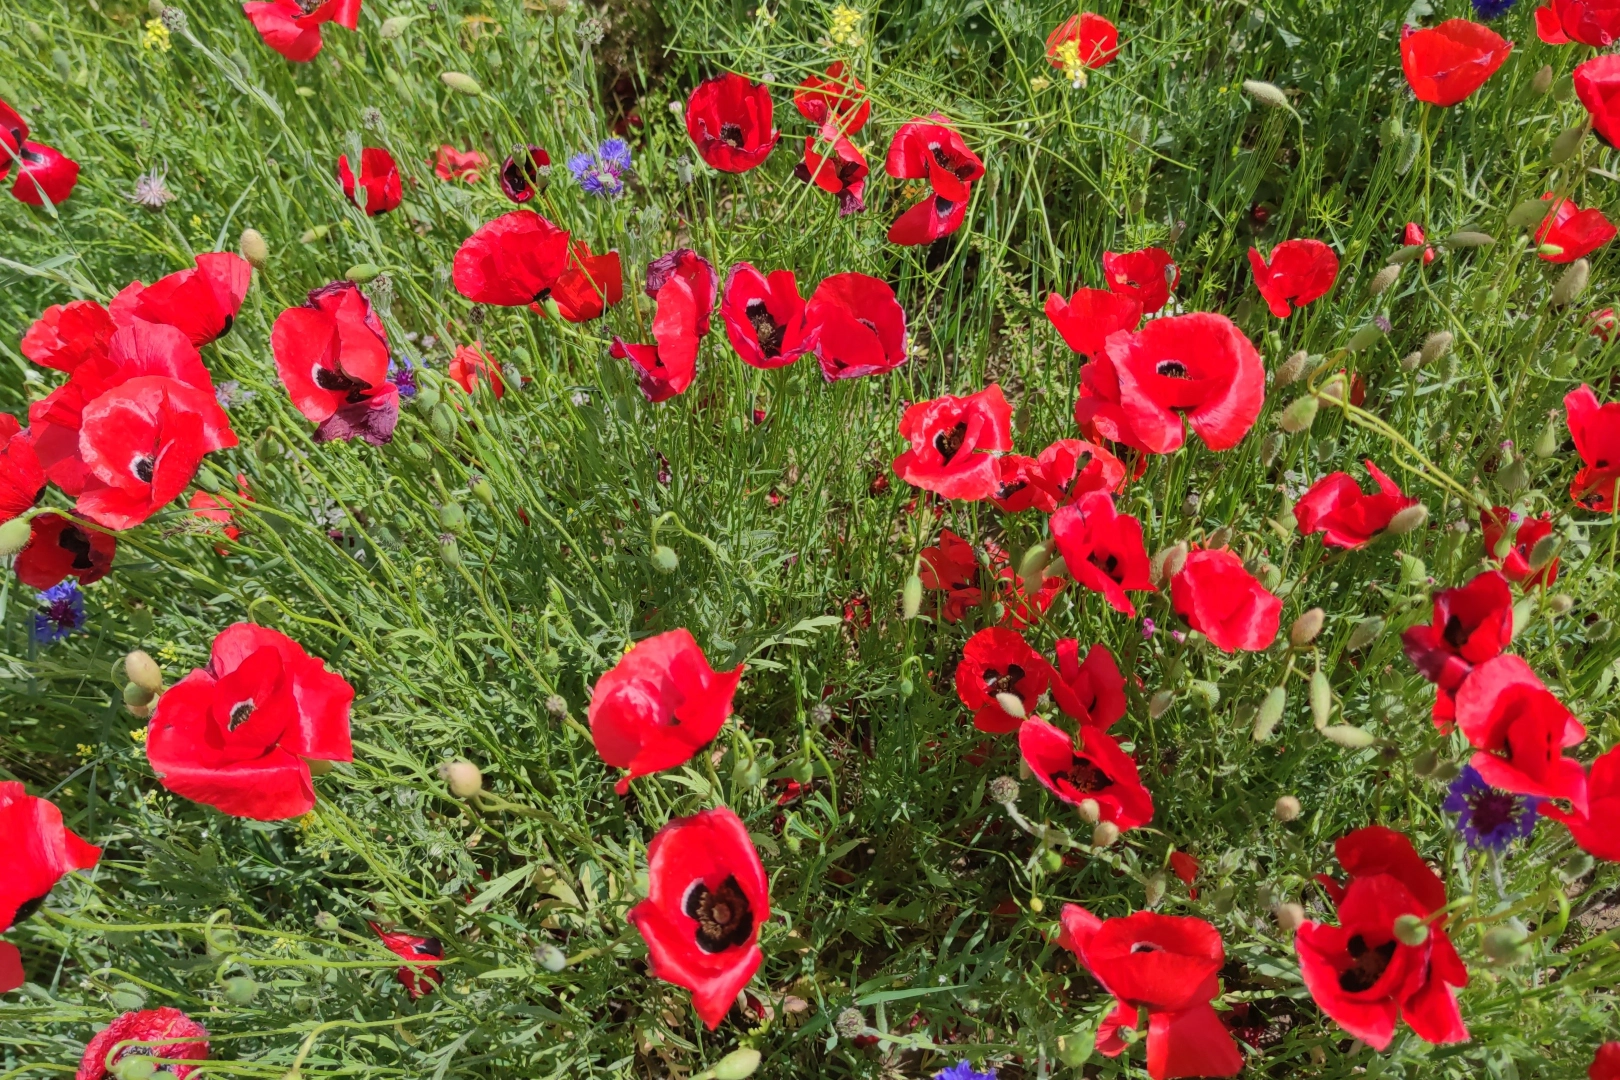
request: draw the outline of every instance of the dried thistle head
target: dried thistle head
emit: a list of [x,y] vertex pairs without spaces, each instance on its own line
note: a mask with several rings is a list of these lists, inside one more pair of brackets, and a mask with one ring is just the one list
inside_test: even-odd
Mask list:
[[139,176],[135,182],[132,192],[127,197],[130,202],[152,212],[161,211],[177,197],[166,185],[166,170],[155,169]]

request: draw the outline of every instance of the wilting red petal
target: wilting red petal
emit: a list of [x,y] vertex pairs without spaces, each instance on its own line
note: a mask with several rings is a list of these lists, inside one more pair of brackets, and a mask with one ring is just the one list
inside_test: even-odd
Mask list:
[[938,493],[948,499],[978,500],[990,497],[996,491],[997,477],[994,456],[1011,448],[1011,410],[998,384],[992,384],[983,391],[963,397],[948,395],[911,405],[902,415],[898,430],[911,446],[893,461],[894,473],[911,485]]
[[1479,89],[1504,62],[1512,49],[1512,44],[1485,26],[1455,17],[1428,29],[1414,30],[1404,29],[1400,46],[1402,68],[1415,95],[1421,101],[1444,107],[1458,104]]
[[0,932],[8,929],[21,917],[27,917],[66,873],[96,866],[102,850],[84,841],[65,826],[60,810],[48,800],[28,795],[23,783],[15,781],[0,781],[0,834],[6,837],[6,873],[0,876]]
[[[172,1006],[159,1009],[127,1012],[114,1019],[111,1024],[95,1034],[85,1048],[75,1080],[104,1080],[112,1074],[109,1070],[127,1058],[143,1055],[182,1060],[203,1061],[208,1057],[208,1033],[203,1026]],[[198,1066],[188,1064],[164,1065],[178,1080],[185,1080]],[[129,1045],[113,1051],[121,1043],[150,1043],[155,1045]]]
[[1326,294],[1335,282],[1338,269],[1338,258],[1331,248],[1321,241],[1310,239],[1295,239],[1282,242],[1273,249],[1269,262],[1255,249],[1251,248],[1248,255],[1256,284],[1272,313],[1279,318],[1286,318],[1293,312],[1289,301],[1298,306],[1303,306]]
[[396,208],[402,200],[402,179],[394,159],[385,148],[364,148],[361,153],[361,163],[358,188],[364,190],[365,198],[363,202],[357,196],[357,182],[347,155],[340,155],[337,165],[337,174],[346,197],[373,217]]
[[689,96],[685,114],[687,132],[703,160],[720,171],[736,173],[748,171],[763,163],[781,136],[772,125],[773,107],[769,88],[732,71],[700,83]]
[[1045,304],[1045,314],[1071,350],[1090,357],[1099,355],[1107,338],[1118,331],[1135,331],[1140,324],[1143,312],[1140,302],[1132,295],[1105,290],[1081,287],[1066,302],[1058,293],[1049,294]]

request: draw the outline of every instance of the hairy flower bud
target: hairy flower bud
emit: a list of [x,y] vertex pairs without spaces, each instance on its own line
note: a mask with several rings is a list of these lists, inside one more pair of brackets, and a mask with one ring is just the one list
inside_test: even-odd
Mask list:
[[1189,545],[1183,541],[1165,547],[1154,555],[1150,567],[1150,575],[1153,582],[1162,586],[1182,570],[1189,552]]
[[1490,961],[1501,966],[1510,966],[1521,962],[1529,957],[1530,951],[1526,933],[1519,927],[1512,925],[1502,925],[1491,928],[1485,935],[1481,944],[1482,950]]
[[1290,626],[1290,643],[1299,649],[1311,644],[1319,634],[1325,622],[1325,612],[1318,606],[1303,613]]
[[1327,674],[1319,668],[1313,673],[1310,681],[1309,696],[1314,726],[1319,730],[1324,730],[1331,715],[1333,704],[1333,695]]
[[1167,689],[1161,689],[1152,695],[1149,702],[1149,712],[1151,718],[1156,719],[1163,715],[1171,706],[1174,702],[1174,693]]
[[1346,646],[1352,651],[1361,651],[1376,641],[1382,634],[1386,624],[1382,617],[1374,615],[1363,619],[1354,627]]
[[245,228],[239,236],[239,251],[254,269],[262,271],[268,264],[270,254],[268,244],[260,232],[252,228]]
[[1168,882],[1168,876],[1162,869],[1149,876],[1145,884],[1145,906],[1150,909],[1156,907],[1163,898],[1167,890]]
[[1287,704],[1287,696],[1285,687],[1278,686],[1271,689],[1261,703],[1257,711],[1252,732],[1252,736],[1255,741],[1264,741],[1270,737],[1281,720]]
[[1016,695],[1009,692],[999,692],[993,696],[998,706],[1010,716],[1020,720],[1026,719],[1028,715],[1020,698]]
[[1290,108],[1289,101],[1284,91],[1273,83],[1257,80],[1243,80],[1242,89],[1260,104],[1268,108]]
[[462,95],[475,97],[481,95],[482,89],[478,81],[471,76],[461,72],[447,71],[440,74],[440,80],[453,91]]
[[463,758],[441,764],[438,769],[439,777],[445,781],[452,795],[457,798],[468,799],[482,792],[482,775],[478,767]]
[[1284,823],[1295,821],[1300,817],[1302,811],[1301,802],[1293,795],[1284,795],[1277,799],[1273,808],[1273,813],[1277,820]]
[[1537,96],[1542,96],[1549,92],[1552,87],[1554,74],[1551,64],[1545,64],[1537,70],[1530,83],[1530,91]]
[[1299,350],[1292,354],[1276,369],[1273,380],[1275,388],[1283,388],[1297,381],[1303,374],[1308,358],[1307,350]]
[[1382,268],[1371,280],[1368,287],[1368,291],[1371,296],[1377,296],[1386,291],[1396,283],[1401,273],[1401,266],[1397,263],[1393,263]]
[[989,784],[989,793],[992,800],[998,803],[1015,803],[1019,796],[1019,786],[1017,781],[1010,776],[1002,775],[991,780]]
[[1570,264],[1556,282],[1551,292],[1551,303],[1555,306],[1568,306],[1576,300],[1586,291],[1590,278],[1590,263],[1582,257]]
[[533,951],[534,960],[546,971],[554,974],[561,971],[567,966],[567,957],[559,947],[552,943],[546,942],[537,946]]
[[396,39],[401,37],[413,18],[412,16],[393,16],[383,21],[380,30],[381,36],[385,39]]
[[1272,910],[1275,919],[1280,929],[1286,934],[1292,934],[1305,922],[1305,913],[1302,905],[1295,902],[1283,902],[1275,905]]
[[907,577],[902,590],[902,617],[908,621],[917,618],[920,611],[923,595],[923,584],[919,574],[913,573]]
[[[1383,339],[1388,332],[1385,326],[1375,320],[1359,328],[1346,343],[1345,348],[1350,352],[1357,352],[1362,351],[1374,345]],[[1344,400],[1345,395],[1342,391],[1329,395],[1340,400]]]
[[1363,729],[1348,725],[1341,724],[1323,728],[1320,733],[1330,741],[1346,749],[1361,749],[1372,745],[1376,740],[1375,736]]
[[1312,425],[1319,409],[1318,400],[1313,396],[1308,395],[1297,399],[1284,409],[1279,417],[1278,425],[1282,430],[1291,434],[1306,430]]
[[125,656],[124,661],[125,673],[131,683],[154,695],[162,691],[163,685],[162,670],[148,653],[142,650],[134,650]]
[[679,558],[676,552],[666,545],[658,544],[653,547],[650,557],[653,568],[658,572],[666,575],[675,573],[679,566]]
[[751,1048],[740,1048],[726,1055],[710,1070],[715,1080],[746,1080],[758,1069],[762,1056],[759,1050]]
[[1549,152],[1549,160],[1555,164],[1560,164],[1574,156],[1579,149],[1588,131],[1587,123],[1583,121],[1563,131],[1554,139]]
[[1444,241],[1445,246],[1454,249],[1471,249],[1492,246],[1496,241],[1493,236],[1482,232],[1465,230],[1454,233]]
[[1110,821],[1099,821],[1094,827],[1092,837],[1092,847],[1108,847],[1118,841],[1121,831],[1117,825]]
[[1429,512],[1425,504],[1419,503],[1402,509],[1394,515],[1385,530],[1392,535],[1403,535],[1412,532],[1426,524],[1429,516]]
[[1078,813],[1082,821],[1087,824],[1096,825],[1100,820],[1101,809],[1098,801],[1090,797],[1081,800],[1077,807]]

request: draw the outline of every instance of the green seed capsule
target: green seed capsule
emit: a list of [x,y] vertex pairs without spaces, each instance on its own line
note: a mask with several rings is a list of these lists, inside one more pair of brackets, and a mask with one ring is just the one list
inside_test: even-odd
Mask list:
[[347,280],[360,284],[370,283],[381,274],[381,270],[375,263],[363,262],[350,267],[344,275]]
[[27,518],[17,517],[0,524],[0,559],[18,554],[28,543],[31,537],[31,524]]
[[409,456],[420,463],[425,464],[432,462],[432,452],[430,448],[421,443],[413,441],[405,445]]
[[744,1048],[733,1051],[720,1060],[712,1069],[715,1080],[747,1080],[757,1069],[763,1057],[758,1049]]
[[251,1004],[259,989],[258,984],[252,978],[244,976],[237,976],[226,979],[223,984],[224,995],[228,1002],[239,1007],[244,1007]]
[[438,522],[441,529],[450,533],[461,533],[466,528],[466,520],[464,511],[460,504],[451,500],[440,506],[438,512]]
[[1395,918],[1392,933],[1402,944],[1412,947],[1421,947],[1429,938],[1429,926],[1421,916],[1405,914]]
[[439,550],[441,559],[448,567],[460,567],[462,559],[457,540],[453,535],[446,535],[441,537]]
[[124,1054],[115,1065],[113,1071],[118,1080],[151,1080],[158,1068],[149,1055],[140,1055]]
[[155,696],[152,692],[133,682],[125,684],[122,693],[122,699],[126,705],[137,708],[142,708],[150,704]]
[[447,402],[441,401],[435,409],[430,413],[430,426],[436,435],[443,441],[449,442],[453,439],[456,428],[456,412]]
[[1042,861],[1044,867],[1048,873],[1057,873],[1062,869],[1063,865],[1062,856],[1055,850],[1049,849],[1042,854]]
[[414,403],[419,410],[429,413],[438,405],[441,399],[439,390],[433,386],[421,386],[414,397]]
[[1420,134],[1416,129],[1406,133],[1400,145],[1399,154],[1396,160],[1395,170],[1398,176],[1404,176],[1411,170],[1422,147],[1422,139]]
[[495,493],[491,484],[485,478],[479,477],[471,486],[471,490],[474,496],[489,509],[493,510],[495,505]]
[[661,574],[672,574],[679,568],[679,557],[673,549],[665,545],[659,544],[652,549],[651,560],[654,569]]
[[1574,155],[1585,138],[1588,129],[1584,122],[1562,131],[1554,140],[1549,153],[1550,160],[1555,164],[1563,163]]

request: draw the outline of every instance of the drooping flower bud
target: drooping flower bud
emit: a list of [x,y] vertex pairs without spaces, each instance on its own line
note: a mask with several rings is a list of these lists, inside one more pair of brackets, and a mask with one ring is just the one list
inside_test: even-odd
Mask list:
[[1317,414],[1319,407],[1316,397],[1308,395],[1297,399],[1284,409],[1279,418],[1278,425],[1282,430],[1291,434],[1306,430],[1311,426]]
[[[1362,351],[1376,344],[1386,336],[1388,329],[1376,319],[1358,329],[1346,343],[1345,348],[1351,353]],[[1345,400],[1346,395],[1342,391],[1328,395],[1338,400]]]
[[1051,560],[1052,548],[1045,543],[1037,543],[1029,548],[1021,559],[1018,571],[1019,577],[1025,584],[1026,588],[1039,587],[1045,571]]
[[0,558],[8,558],[16,554],[26,547],[31,537],[31,524],[27,517],[17,517],[0,524]]
[[1363,619],[1354,627],[1346,646],[1352,651],[1359,651],[1363,650],[1376,641],[1382,634],[1386,624],[1384,618],[1374,615]]
[[1422,917],[1412,914],[1403,914],[1395,919],[1392,930],[1393,936],[1403,944],[1413,948],[1422,946],[1429,939],[1429,926]]
[[1556,616],[1567,614],[1576,605],[1573,597],[1566,593],[1558,593],[1548,599],[1547,606],[1550,613]]
[[1558,452],[1562,427],[1562,414],[1556,411],[1549,413],[1549,419],[1534,448],[1534,453],[1538,458],[1545,459],[1552,457]]
[[1574,156],[1583,142],[1588,131],[1587,125],[1584,121],[1562,131],[1554,140],[1549,151],[1549,160],[1555,164],[1560,164]]
[[666,575],[675,573],[679,566],[679,558],[676,552],[666,545],[658,544],[653,547],[650,557],[653,568],[658,572]]
[[229,1003],[243,1008],[251,1003],[258,992],[259,986],[255,980],[246,976],[235,976],[225,979],[222,985],[224,996]]
[[1302,905],[1296,902],[1284,902],[1275,905],[1272,910],[1279,927],[1285,934],[1292,934],[1305,922],[1305,913]]
[[402,36],[409,23],[413,20],[413,16],[392,16],[381,23],[380,34],[385,39],[397,39]]
[[1401,267],[1398,263],[1393,263],[1382,268],[1371,280],[1368,287],[1369,295],[1374,296],[1380,295],[1394,285],[1400,277]]
[[1021,700],[1017,695],[1004,691],[995,694],[995,699],[999,707],[1009,715],[1020,720],[1026,719],[1028,715]]
[[1276,370],[1273,381],[1276,388],[1283,388],[1297,381],[1303,374],[1308,358],[1307,350],[1298,350],[1287,358]]
[[1554,75],[1552,65],[1545,64],[1537,70],[1530,83],[1530,91],[1537,96],[1545,95],[1552,87]]
[[1492,246],[1496,241],[1493,236],[1482,232],[1465,230],[1454,233],[1444,241],[1446,247],[1456,249],[1471,249]]
[[1256,714],[1252,735],[1255,741],[1264,741],[1270,737],[1281,720],[1287,703],[1286,689],[1280,685],[1271,689],[1261,703]]
[[919,574],[913,573],[906,578],[902,593],[902,617],[908,621],[916,618],[919,614],[923,596],[923,584]]
[[1290,104],[1284,91],[1273,83],[1252,79],[1243,81],[1242,89],[1260,104],[1268,108],[1289,108]]
[[1155,584],[1162,586],[1182,570],[1189,552],[1189,545],[1183,540],[1162,549],[1153,556],[1150,566],[1150,577]]
[[1277,820],[1284,823],[1292,822],[1298,819],[1302,811],[1301,803],[1295,796],[1285,795],[1278,798],[1274,804],[1273,813]]
[[1099,802],[1092,798],[1084,798],[1078,805],[1077,809],[1081,820],[1087,824],[1096,825],[1100,820],[1101,810]]
[[1548,201],[1538,198],[1528,198],[1515,205],[1508,213],[1507,220],[1510,225],[1517,228],[1527,228],[1538,224],[1544,220],[1548,212]]
[[1512,966],[1529,958],[1530,952],[1526,933],[1519,927],[1512,924],[1492,927],[1484,936],[1481,946],[1482,950],[1490,961],[1501,966]]
[[239,238],[239,250],[242,256],[254,269],[262,271],[268,264],[270,253],[267,241],[259,231],[250,227],[243,230]]
[[1422,503],[1419,503],[1406,507],[1396,513],[1385,530],[1393,535],[1405,535],[1425,525],[1429,516],[1428,508]]
[[1290,643],[1297,648],[1302,648],[1311,644],[1319,634],[1325,622],[1325,612],[1319,606],[1301,614],[1290,627]]
[[1455,337],[1450,331],[1437,331],[1427,335],[1422,344],[1421,349],[1422,360],[1424,364],[1432,363],[1441,358],[1449,351]]
[[1319,730],[1324,730],[1331,715],[1333,704],[1333,696],[1329,679],[1326,673],[1319,668],[1311,676],[1309,694],[1314,726]]
[[452,795],[457,798],[468,799],[482,792],[482,775],[478,767],[463,758],[441,764],[438,769],[439,777],[445,781]]
[[1421,351],[1414,350],[1403,357],[1400,361],[1400,365],[1402,369],[1409,372],[1416,371],[1422,364],[1422,355]]
[[1561,307],[1570,305],[1584,293],[1590,280],[1590,263],[1582,257],[1571,263],[1559,278],[1552,289],[1550,300],[1553,305]]
[[134,682],[128,682],[122,690],[122,698],[125,704],[133,708],[142,708],[150,704],[155,696],[153,692]]
[[1413,773],[1419,777],[1427,777],[1433,774],[1439,763],[1438,751],[1430,747],[1419,753],[1412,763]]
[[1174,701],[1174,693],[1167,689],[1161,689],[1153,694],[1149,701],[1149,712],[1151,718],[1158,719],[1170,708]]
[[461,72],[451,71],[441,73],[440,78],[443,83],[454,92],[467,96],[474,97],[481,95],[482,89],[478,81],[471,76]]
[[1094,827],[1092,837],[1092,847],[1108,847],[1118,841],[1121,831],[1117,825],[1110,821],[1099,821]]
[[1149,876],[1145,884],[1145,906],[1150,909],[1155,908],[1163,898],[1167,890],[1168,882],[1168,876],[1162,869]]
[[346,280],[360,284],[366,284],[376,279],[382,272],[380,267],[373,263],[363,262],[351,266],[345,273]]

